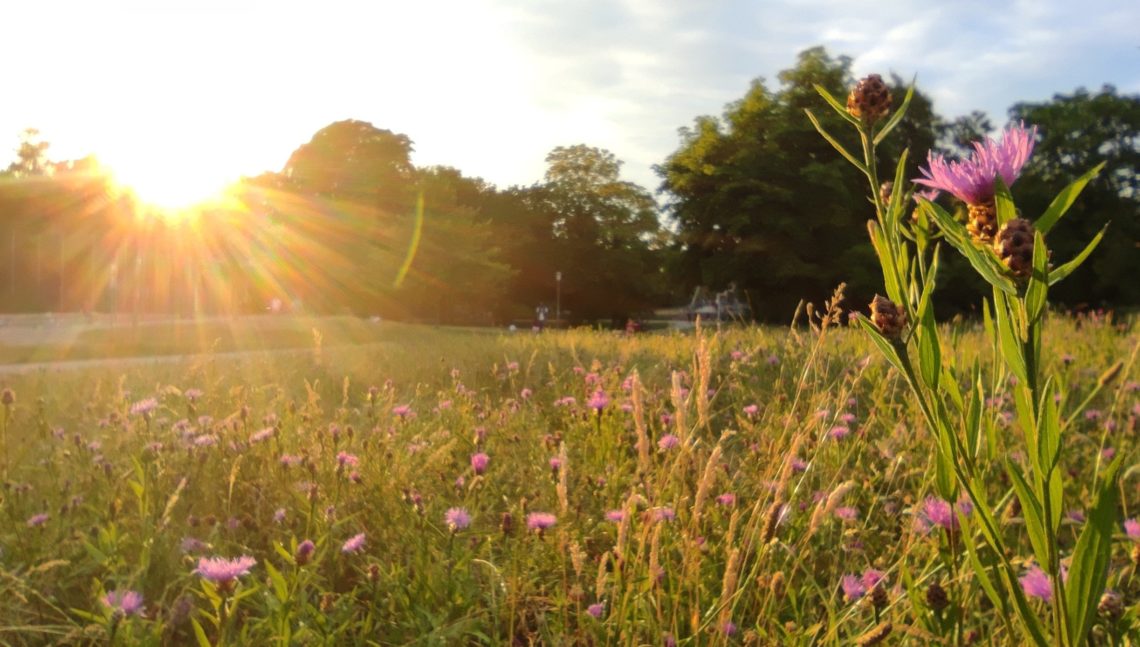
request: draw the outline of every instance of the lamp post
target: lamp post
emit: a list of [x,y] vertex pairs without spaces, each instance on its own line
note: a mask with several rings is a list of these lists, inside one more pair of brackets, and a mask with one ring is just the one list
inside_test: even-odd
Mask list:
[[562,275],[561,271],[556,271],[556,314],[555,325],[560,326],[561,317],[560,310],[560,298]]

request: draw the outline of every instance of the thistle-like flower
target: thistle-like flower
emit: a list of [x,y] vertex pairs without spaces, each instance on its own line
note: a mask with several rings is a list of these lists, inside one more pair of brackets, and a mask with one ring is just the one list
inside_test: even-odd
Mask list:
[[853,116],[867,124],[872,124],[887,115],[890,111],[892,99],[889,88],[879,74],[872,74],[861,79],[851,91],[847,99],[847,111]]
[[949,192],[967,204],[969,211],[967,229],[976,242],[989,244],[998,232],[998,228],[994,198],[994,181],[999,175],[1007,186],[1011,186],[1017,179],[1024,165],[1032,154],[1037,132],[1036,127],[1026,128],[1023,123],[1004,130],[1000,143],[988,138],[983,142],[974,142],[974,152],[968,159],[957,162],[947,162],[941,154],[929,153],[927,167],[919,170],[924,176],[914,182],[931,188]]

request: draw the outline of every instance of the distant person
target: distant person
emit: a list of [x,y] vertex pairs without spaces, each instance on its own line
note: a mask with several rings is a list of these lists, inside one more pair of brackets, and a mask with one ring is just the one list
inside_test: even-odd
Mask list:
[[549,308],[544,303],[540,303],[538,307],[536,307],[536,322],[535,326],[538,331],[542,331],[545,326],[547,316],[549,312]]

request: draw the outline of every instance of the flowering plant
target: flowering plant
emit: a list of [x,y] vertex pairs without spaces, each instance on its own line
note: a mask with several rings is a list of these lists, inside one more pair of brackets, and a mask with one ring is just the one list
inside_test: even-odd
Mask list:
[[[943,501],[966,501],[972,513],[944,505],[942,524],[961,529],[949,537],[966,548],[963,558],[983,591],[1008,624],[1015,620],[1027,643],[1073,645],[1086,642],[1106,583],[1113,531],[1118,522],[1118,459],[1103,469],[1099,462],[1090,489],[1096,499],[1072,553],[1064,557],[1058,537],[1066,491],[1074,491],[1061,468],[1066,429],[1093,397],[1121,371],[1119,362],[1102,375],[1093,393],[1070,411],[1063,413],[1061,392],[1043,362],[1042,335],[1047,317],[1048,288],[1072,273],[1087,259],[1105,234],[1102,229],[1075,258],[1053,267],[1045,237],[1103,166],[1098,166],[1067,186],[1034,222],[1020,217],[1009,190],[1032,155],[1037,129],[1020,124],[1007,129],[1000,139],[977,143],[970,158],[953,163],[932,152],[916,183],[934,191],[917,192],[905,189],[906,150],[898,161],[892,182],[880,184],[875,148],[902,120],[913,94],[913,86],[892,115],[890,91],[876,74],[859,81],[844,106],[819,85],[816,89],[838,114],[856,129],[862,146],[861,160],[850,152],[808,111],[809,118],[823,137],[868,178],[875,215],[867,229],[882,270],[886,297],[875,296],[869,317],[856,315],[856,321],[906,382],[934,439],[934,486]],[[992,289],[992,298],[983,302],[984,325],[996,359],[993,375],[985,375],[981,366],[957,367],[944,355],[934,314],[934,294],[943,242],[960,252]],[[1012,391],[1020,437],[999,439],[985,419],[987,398]],[[1018,503],[1035,565],[1022,577],[1010,558],[1024,552],[1020,533],[1012,532],[999,521],[998,511]],[[934,201],[940,190],[951,194],[968,205],[967,223],[961,223]],[[1049,608],[1049,622],[1043,623],[1028,598],[1040,598]],[[995,499],[986,485],[1001,480],[1009,488]],[[903,218],[912,197],[918,206],[912,218]],[[963,606],[961,592],[955,604]]]

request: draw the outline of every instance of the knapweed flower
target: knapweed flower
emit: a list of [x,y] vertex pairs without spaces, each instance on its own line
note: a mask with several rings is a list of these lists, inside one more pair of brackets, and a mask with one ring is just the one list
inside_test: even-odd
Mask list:
[[666,434],[659,439],[658,444],[659,449],[663,450],[663,451],[672,449],[678,446],[680,442],[678,437],[673,434]]
[[106,593],[101,600],[104,605],[115,614],[120,616],[141,615],[143,610],[143,597],[140,593],[130,590],[125,591],[114,591]]
[[130,414],[137,415],[148,416],[158,405],[156,398],[148,398],[132,404],[130,408]]
[[915,183],[950,193],[967,204],[969,209],[967,229],[975,241],[989,244],[998,232],[998,226],[994,201],[994,182],[999,175],[1007,187],[1017,180],[1022,169],[1033,152],[1037,132],[1036,127],[1026,129],[1023,123],[1004,130],[1000,143],[988,138],[981,142],[974,143],[974,152],[968,159],[958,162],[947,162],[942,155],[931,152],[928,157],[928,166],[919,170],[925,177],[915,180]]
[[188,388],[183,394],[189,402],[194,402],[202,397],[204,394],[202,390],[197,388]]
[[859,513],[858,509],[850,506],[844,506],[835,509],[834,514],[843,521],[855,521],[858,519]]
[[248,574],[250,569],[258,562],[252,556],[243,556],[235,559],[227,559],[218,557],[210,558],[199,558],[198,567],[193,572],[212,582],[218,586],[219,590],[226,591],[231,590],[234,582],[237,578]]
[[342,451],[341,451],[335,456],[338,464],[338,469],[342,469],[346,467],[356,467],[359,463],[359,458],[355,455]]
[[1027,596],[1038,598],[1047,603],[1051,601],[1053,592],[1052,587],[1052,583],[1050,577],[1037,566],[1033,564],[1022,577],[1019,578],[1020,585]]
[[532,512],[527,515],[526,521],[528,529],[538,532],[542,532],[556,525],[557,519],[554,514],[542,512]]
[[592,409],[599,412],[603,410],[608,405],[610,401],[609,397],[601,389],[597,389],[587,402],[587,406]]
[[267,427],[252,434],[249,439],[250,444],[256,444],[267,440],[273,436],[276,430],[274,427]]
[[591,616],[596,619],[600,619],[604,612],[604,605],[601,603],[595,603],[590,605],[587,609],[587,613]]
[[275,510],[273,517],[274,522],[280,524],[284,522],[286,518],[286,509],[282,507]]
[[735,493],[727,492],[717,496],[716,499],[717,503],[723,506],[730,507],[736,504],[736,497]]
[[310,561],[312,555],[315,550],[315,543],[307,539],[299,544],[294,554],[294,560],[298,566],[302,566],[306,564]]
[[485,472],[489,462],[489,456],[485,453],[480,452],[471,456],[470,461],[471,466],[476,475],[480,475]]
[[347,554],[357,553],[363,548],[365,541],[365,533],[361,532],[345,541],[341,548],[341,552]]
[[860,599],[866,594],[867,589],[858,575],[849,574],[843,576],[841,580],[841,586],[845,599],[850,602]]
[[1140,540],[1140,521],[1134,518],[1131,518],[1124,521],[1124,528],[1126,536],[1130,539],[1135,540]]
[[606,512],[605,517],[609,522],[619,523],[624,520],[625,516],[625,511],[621,509],[614,509]]
[[841,440],[850,434],[850,428],[842,425],[838,425],[831,428],[827,434],[834,440]]
[[671,521],[675,520],[676,514],[672,508],[668,507],[657,507],[649,511],[650,517],[655,521],[661,522],[664,521]]
[[[959,523],[955,512],[950,503],[944,500],[934,496],[930,496],[925,499],[922,510],[922,515],[927,523],[932,526],[938,526],[950,531],[955,531],[959,528]],[[964,514],[969,514],[968,510],[962,510]]]
[[471,517],[465,508],[454,507],[447,510],[444,516],[445,523],[452,532],[467,528],[470,525]]
[[898,338],[906,327],[907,323],[907,317],[905,309],[884,297],[876,295],[870,304],[871,322],[884,336],[890,339]]
[[743,413],[750,418],[755,416],[758,413],[759,409],[758,405],[754,404],[750,404],[743,407]]
[[41,527],[50,519],[49,515],[45,513],[38,513],[29,518],[25,524],[30,528]]
[[872,124],[887,115],[891,109],[892,99],[889,88],[879,74],[871,74],[859,81],[849,94],[846,105],[848,113],[867,124]]
[[392,413],[397,416],[403,419],[408,417],[412,414],[412,410],[410,405],[397,405],[392,409]]

